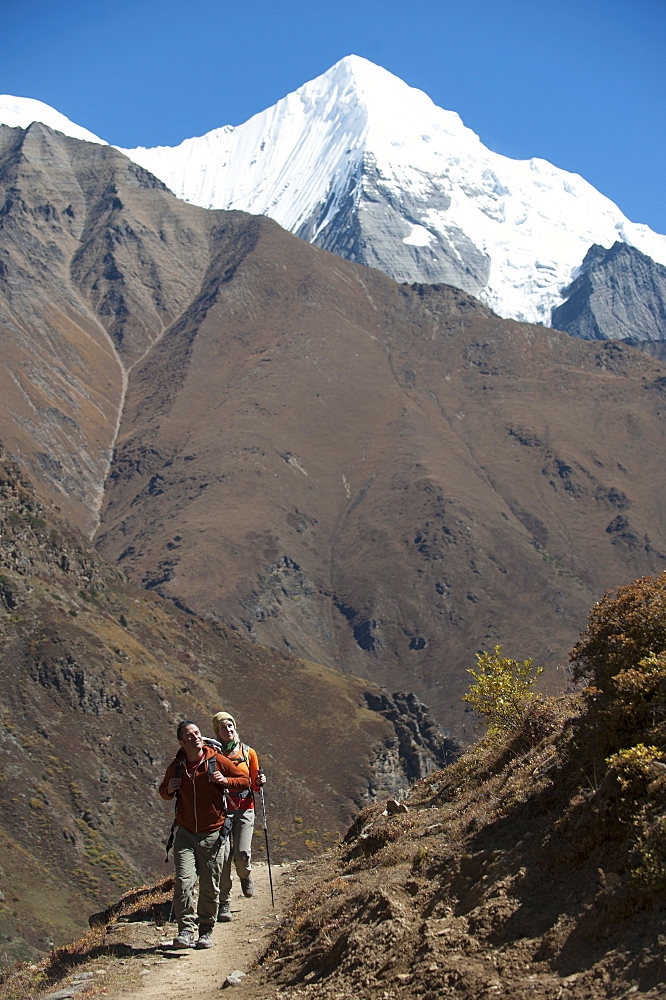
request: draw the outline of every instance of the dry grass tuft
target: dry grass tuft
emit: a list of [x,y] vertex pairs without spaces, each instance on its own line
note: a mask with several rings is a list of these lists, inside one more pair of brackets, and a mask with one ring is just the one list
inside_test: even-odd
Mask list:
[[99,957],[113,957],[117,951],[106,943],[106,926],[119,918],[154,919],[159,907],[171,900],[174,881],[172,876],[153,886],[144,886],[125,893],[119,901],[98,917],[106,916],[106,919],[100,919],[81,937],[68,945],[53,949],[43,961],[37,964],[22,962],[0,966],[0,1000],[33,1000],[37,993],[54,986],[69,975],[78,967]]

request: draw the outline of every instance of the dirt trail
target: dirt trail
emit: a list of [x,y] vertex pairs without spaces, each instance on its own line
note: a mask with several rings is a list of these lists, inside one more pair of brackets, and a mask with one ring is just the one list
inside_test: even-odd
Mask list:
[[[272,908],[267,865],[253,864],[255,892],[251,899],[243,898],[235,878],[231,902],[234,921],[217,925],[214,934],[215,947],[205,950],[172,951],[162,946],[178,933],[174,923],[159,928],[152,924],[120,923],[109,929],[109,944],[128,945],[132,948],[132,957],[111,963],[114,968],[99,969],[94,986],[104,995],[104,1000],[160,1000],[174,996],[181,1000],[219,1000],[219,991],[229,974],[237,970],[248,973],[253,962],[265,947],[272,932],[280,921],[294,888],[296,864],[272,865],[275,909]],[[254,991],[253,977],[249,974],[233,990],[233,996],[238,1000]]]

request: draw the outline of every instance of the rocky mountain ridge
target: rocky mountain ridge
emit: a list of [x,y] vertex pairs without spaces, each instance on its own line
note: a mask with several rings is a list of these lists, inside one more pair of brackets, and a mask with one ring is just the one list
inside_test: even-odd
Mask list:
[[584,339],[618,339],[633,344],[657,357],[664,357],[666,337],[666,268],[634,248],[622,243],[615,243],[609,250],[595,244],[588,252],[579,273],[569,287],[564,291],[565,301],[552,312],[552,326]]

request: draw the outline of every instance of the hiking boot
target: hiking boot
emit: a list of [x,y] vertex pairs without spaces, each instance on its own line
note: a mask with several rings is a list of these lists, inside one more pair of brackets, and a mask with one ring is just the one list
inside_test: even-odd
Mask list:
[[214,943],[212,939],[213,930],[213,926],[209,925],[205,925],[200,928],[199,936],[196,945],[196,949],[212,948]]
[[179,932],[178,936],[173,939],[172,948],[177,949],[191,948],[195,947],[195,936],[193,931],[186,929]]
[[233,920],[233,916],[231,912],[230,903],[228,900],[220,902],[218,911],[217,920],[219,922],[228,922]]
[[254,890],[252,876],[248,875],[247,877],[240,879],[240,882],[243,894],[246,897],[252,897]]

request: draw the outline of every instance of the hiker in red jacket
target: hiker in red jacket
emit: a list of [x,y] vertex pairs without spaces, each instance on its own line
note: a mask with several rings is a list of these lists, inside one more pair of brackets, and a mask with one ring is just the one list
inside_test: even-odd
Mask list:
[[227,792],[240,793],[249,788],[250,777],[226,757],[205,745],[198,727],[192,721],[184,720],[178,726],[177,735],[181,748],[169,766],[159,789],[162,799],[170,800],[177,796],[176,806],[174,850],[175,874],[174,910],[178,924],[178,935],[172,943],[175,948],[195,947],[195,928],[194,889],[198,875],[199,891],[197,910],[199,933],[196,948],[212,947],[212,934],[217,915],[221,870],[229,851]]
[[232,885],[231,869],[233,861],[245,897],[252,897],[254,890],[251,868],[251,849],[255,815],[254,793],[266,783],[266,777],[260,767],[255,749],[241,742],[237,732],[235,720],[229,713],[220,711],[212,719],[221,753],[241,770],[250,777],[249,791],[230,794],[228,798],[232,820],[231,837],[231,852],[226,856],[221,873],[218,921],[225,922],[233,919],[230,904],[230,896]]

